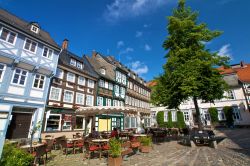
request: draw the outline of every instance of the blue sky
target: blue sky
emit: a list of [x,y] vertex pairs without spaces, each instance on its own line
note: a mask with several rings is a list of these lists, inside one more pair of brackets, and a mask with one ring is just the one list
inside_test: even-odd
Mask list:
[[[162,47],[162,44],[167,35],[166,27],[167,23],[166,16],[171,15],[172,10],[177,4],[177,0],[81,0],[29,0],[0,0],[0,6],[14,14],[28,21],[35,21],[39,23],[42,28],[50,33],[57,43],[61,45],[63,38],[69,39],[69,50],[80,56],[83,54],[91,55],[93,49],[105,55],[112,55],[121,60],[121,62],[131,68],[148,81],[152,79],[162,72],[162,66],[167,60],[163,58],[166,52]],[[250,0],[187,0],[187,5],[193,9],[199,11],[199,21],[207,23],[209,28],[213,30],[217,29],[224,32],[221,36],[209,43],[207,43],[207,47],[212,51],[217,51],[221,54],[232,57],[231,64],[238,63],[242,60],[246,62],[250,62],[250,12],[249,8],[250,4]]]

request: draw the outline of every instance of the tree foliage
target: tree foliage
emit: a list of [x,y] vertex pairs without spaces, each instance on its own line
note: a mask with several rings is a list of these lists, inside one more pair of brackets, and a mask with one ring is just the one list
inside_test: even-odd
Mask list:
[[226,120],[227,124],[229,127],[232,126],[234,122],[233,117],[233,108],[230,106],[225,106],[224,108],[223,106],[223,111],[226,117]]
[[220,56],[216,53],[211,52],[205,48],[205,42],[209,42],[214,38],[219,36],[222,32],[218,31],[210,31],[205,23],[198,23],[197,19],[198,15],[198,12],[194,12],[189,8],[185,6],[185,0],[180,0],[177,8],[173,10],[173,15],[168,17],[168,24],[167,29],[169,34],[166,40],[164,41],[163,46],[167,52],[166,56],[167,60],[166,64],[163,67],[164,73],[157,78],[156,77],[157,85],[153,88],[152,95],[152,100],[153,104],[166,106],[171,109],[174,108],[178,109],[179,105],[184,101],[193,98],[198,117],[200,115],[197,103],[197,100],[200,99],[206,102],[214,102],[215,99],[221,99],[223,96],[224,90],[228,87],[217,69],[214,66],[227,65],[229,58],[224,56]]
[[218,122],[218,110],[216,108],[212,107],[208,109],[208,111],[210,115],[212,124],[214,124]]

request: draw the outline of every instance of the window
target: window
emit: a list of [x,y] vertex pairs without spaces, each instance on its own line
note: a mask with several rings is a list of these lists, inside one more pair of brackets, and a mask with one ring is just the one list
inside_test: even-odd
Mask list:
[[84,125],[84,121],[85,123],[84,117],[80,116],[76,116],[76,120],[75,129],[84,129],[85,128]]
[[49,99],[52,100],[60,101],[61,95],[61,89],[60,88],[52,87],[51,87],[50,91],[50,95]]
[[86,95],[86,105],[89,106],[93,106],[94,104],[93,105],[94,101],[94,97],[91,95]]
[[168,111],[164,111],[164,122],[167,122],[168,120]]
[[172,111],[171,114],[172,112],[172,121],[175,122],[177,121],[177,116],[176,111]]
[[44,47],[43,56],[44,57],[51,59],[52,59],[53,54],[53,50],[46,47]]
[[227,98],[229,99],[233,99],[231,100],[235,99],[234,93],[233,90],[229,90],[227,93]]
[[64,90],[64,99],[63,100],[64,102],[73,103],[73,97],[74,93],[72,91]]
[[185,121],[189,121],[189,112],[184,112],[184,119]]
[[105,88],[108,89],[109,87],[109,85],[107,81],[105,81]]
[[226,120],[226,118],[223,110],[218,110],[218,120],[221,121]]
[[107,99],[107,104],[105,105],[109,106],[112,106],[112,100],[111,99]]
[[31,27],[31,31],[35,33],[38,33],[39,32],[39,28],[33,25]]
[[120,88],[121,92],[121,97],[124,98],[125,98],[125,88],[123,87]]
[[126,84],[126,75],[123,74],[122,77],[122,82],[125,86]]
[[115,96],[119,96],[119,86],[117,85],[114,86],[115,92]]
[[61,119],[61,115],[54,114],[50,114],[48,118],[47,119],[46,127],[46,131],[59,131],[60,129]]
[[103,97],[97,97],[97,106],[103,106]]
[[81,62],[77,62],[77,68],[79,69],[83,69],[83,64]]
[[14,43],[16,39],[17,34],[8,30],[4,28],[2,28],[1,35],[0,34],[0,39],[7,42],[11,44],[15,44]]
[[75,103],[78,104],[84,105],[84,94],[78,93],[76,93],[76,99]]
[[136,117],[131,117],[131,128],[136,128],[137,127],[136,122]]
[[94,88],[94,81],[89,79],[88,80],[88,87],[93,88]]
[[150,118],[145,118],[144,121],[144,126],[146,127],[150,127],[151,126],[150,123]]
[[105,75],[106,74],[106,70],[103,68],[101,68],[100,71],[101,74]]
[[43,89],[45,80],[45,76],[44,75],[36,74],[34,79],[33,88]]
[[62,128],[62,130],[71,130],[72,128],[71,121],[72,123],[72,116],[71,115],[67,115],[65,114],[63,121],[64,122]]
[[76,60],[71,58],[70,61],[70,65],[76,66]]
[[113,90],[113,84],[111,83],[109,83],[109,90]]
[[78,84],[81,85],[85,86],[85,78],[81,76],[78,76]]
[[32,52],[35,53],[36,51],[37,46],[37,42],[35,42],[27,38],[26,37],[25,46],[24,44],[24,49]]
[[62,79],[63,79],[63,70],[58,68],[57,68],[55,77]]
[[27,74],[28,76],[28,71],[17,68],[17,70],[16,68],[13,76],[12,83],[15,84],[24,86],[26,82]]
[[6,67],[5,65],[0,63],[0,82],[2,82],[5,71]]
[[104,84],[104,80],[99,80],[99,85],[100,87],[104,87],[105,85]]
[[67,75],[67,81],[74,82],[75,82],[75,74],[68,72]]
[[238,108],[237,107],[233,107],[233,119],[236,120],[241,120],[241,116]]

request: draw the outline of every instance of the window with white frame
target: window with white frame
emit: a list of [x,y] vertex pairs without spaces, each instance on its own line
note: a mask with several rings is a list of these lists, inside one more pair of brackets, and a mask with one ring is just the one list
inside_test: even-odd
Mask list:
[[93,88],[94,88],[94,81],[90,79],[88,79],[88,87]]
[[75,74],[68,72],[67,75],[67,81],[71,82],[75,82]]
[[78,84],[84,86],[85,84],[85,78],[81,76],[78,76]]
[[58,68],[57,68],[55,77],[62,79],[63,79],[63,70]]
[[37,42],[31,40],[27,38],[26,38],[25,42],[24,49],[32,52],[35,53],[37,48]]
[[63,122],[62,130],[66,130],[67,131],[72,129],[72,115],[67,115],[65,114]]
[[83,64],[81,62],[77,62],[77,68],[79,69],[83,69]]
[[145,118],[144,121],[144,126],[146,127],[150,127],[151,126],[150,123],[150,118]]
[[84,105],[84,94],[80,93],[76,93],[76,99],[75,103],[78,104]]
[[184,112],[184,119],[185,121],[189,121],[189,112]]
[[6,69],[6,65],[0,63],[0,82],[2,82],[4,74]]
[[40,74],[36,74],[34,79],[33,88],[43,89],[44,88],[45,76]]
[[124,102],[122,101],[120,101],[120,106],[124,106]]
[[124,119],[124,128],[130,128],[130,117],[126,116]]
[[1,35],[0,34],[0,39],[7,42],[11,44],[14,44],[16,39],[17,34],[11,31],[6,29],[7,28],[2,28]]
[[13,78],[12,81],[13,84],[20,85],[24,86],[25,85],[28,73],[28,71],[18,68],[16,68],[14,72]]
[[227,119],[226,118],[225,114],[223,110],[218,110],[218,119],[219,121],[223,121]]
[[75,66],[76,66],[76,60],[71,58],[70,61],[70,65]]
[[137,127],[136,122],[136,117],[131,117],[131,128],[136,128]]
[[119,86],[117,85],[114,86],[115,96],[119,96]]
[[63,100],[64,102],[73,103],[73,99],[74,93],[73,91],[65,90],[64,91],[64,96]]
[[113,90],[113,84],[111,83],[109,83],[109,90]]
[[46,123],[45,131],[60,131],[61,121],[61,115],[57,114],[50,114],[48,118],[45,120],[47,120]]
[[105,81],[105,88],[108,89],[109,87],[108,83],[109,82]]
[[86,105],[89,106],[93,106],[94,104],[94,96],[90,95],[86,95]]
[[44,57],[51,59],[52,59],[53,54],[53,50],[46,47],[44,47],[43,56]]
[[125,98],[125,88],[123,87],[120,88],[121,94],[119,95],[123,98]]
[[97,106],[103,106],[103,97],[98,96],[97,99]]
[[85,126],[84,125],[85,120],[83,116],[78,116],[77,114],[76,119],[75,129],[81,130],[82,129],[83,130]]
[[168,120],[168,111],[164,111],[164,122],[167,122]]
[[39,28],[37,26],[31,25],[31,29],[30,30],[35,33],[38,33],[39,32]]
[[101,68],[100,71],[101,74],[105,75],[106,74],[106,70],[103,68]]
[[126,75],[122,74],[122,84],[126,85]]
[[171,112],[172,116],[172,121],[175,122],[177,121],[177,116],[176,111],[173,111]]
[[233,119],[236,120],[241,120],[241,117],[239,109],[237,107],[233,107]]
[[231,100],[235,99],[234,91],[233,90],[229,90],[228,92],[227,90],[227,98],[229,99],[233,99]]
[[51,86],[50,90],[50,94],[49,99],[52,100],[60,101],[61,97],[61,88],[58,88]]
[[104,83],[105,85],[104,81],[105,80],[100,79],[99,81],[99,85],[100,87],[104,87],[105,86]]
[[127,95],[126,94],[125,100],[125,104],[129,104],[129,99]]
[[112,100],[110,99],[106,99],[107,103],[106,105],[108,106],[112,106]]

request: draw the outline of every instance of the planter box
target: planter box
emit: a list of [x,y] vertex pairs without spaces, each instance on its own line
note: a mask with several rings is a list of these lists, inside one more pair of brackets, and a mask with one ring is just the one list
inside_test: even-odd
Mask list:
[[122,161],[122,157],[121,156],[116,158],[108,157],[108,166],[121,166]]
[[142,153],[149,153],[151,150],[152,149],[151,146],[141,146],[140,149]]

